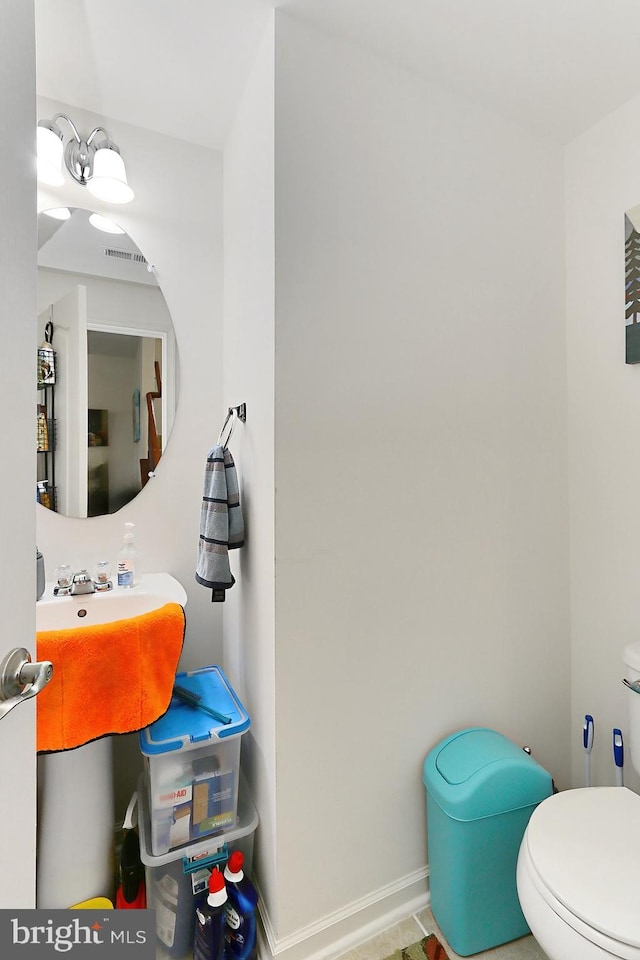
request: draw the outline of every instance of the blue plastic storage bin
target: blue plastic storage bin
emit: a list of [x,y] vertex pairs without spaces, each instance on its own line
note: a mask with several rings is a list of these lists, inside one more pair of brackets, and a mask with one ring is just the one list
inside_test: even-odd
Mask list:
[[211,708],[228,721],[224,723],[208,714],[204,709],[195,708],[174,697],[165,715],[139,732],[139,741],[144,760],[150,808],[151,832],[151,854],[158,856],[183,845],[231,828],[236,823],[241,741],[241,736],[250,728],[250,718],[220,667],[213,665],[175,675],[176,683],[198,697],[202,706]]
[[552,777],[531,756],[498,732],[483,728],[469,728],[458,732],[441,741],[429,752],[424,763],[423,780],[426,790],[427,829],[431,906],[435,918],[448,942],[456,953],[467,957],[530,933],[519,903],[516,886],[516,866],[519,847],[529,819],[535,807],[553,792]]

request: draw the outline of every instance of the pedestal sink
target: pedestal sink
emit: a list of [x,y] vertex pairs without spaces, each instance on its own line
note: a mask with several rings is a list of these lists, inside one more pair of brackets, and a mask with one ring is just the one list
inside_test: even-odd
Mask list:
[[[50,909],[65,908],[94,897],[113,895],[114,865],[113,860],[114,823],[112,737],[106,736],[78,748],[44,755],[38,758],[38,819],[37,906]],[[54,597],[52,584],[47,584],[44,595],[36,604],[36,631],[69,629],[116,621],[150,612],[170,602],[186,605],[187,595],[181,584],[167,572],[138,576],[135,587],[77,596]]]

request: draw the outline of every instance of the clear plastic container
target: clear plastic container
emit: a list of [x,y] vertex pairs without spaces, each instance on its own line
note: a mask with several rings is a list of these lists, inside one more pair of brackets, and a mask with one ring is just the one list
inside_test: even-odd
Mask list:
[[245,787],[240,787],[237,819],[233,828],[215,836],[156,857],[151,852],[151,826],[145,778],[141,776],[138,787],[140,800],[139,813],[140,855],[145,868],[147,905],[156,911],[157,957],[175,960],[189,955],[192,949],[196,907],[207,896],[207,886],[210,869],[215,865],[223,866],[232,851],[241,850],[244,856],[246,870],[249,875],[252,867],[254,834],[258,823],[258,815]]

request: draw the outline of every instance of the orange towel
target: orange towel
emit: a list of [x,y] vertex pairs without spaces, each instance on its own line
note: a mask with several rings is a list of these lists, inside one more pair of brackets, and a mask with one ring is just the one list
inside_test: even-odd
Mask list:
[[184,640],[185,616],[182,605],[169,603],[157,610],[128,619],[82,628],[39,632],[36,636],[37,660],[51,660],[54,667],[52,679],[36,698],[37,718],[37,751],[44,752],[71,749],[108,734],[132,732],[144,728],[166,712],[170,703],[174,680]]

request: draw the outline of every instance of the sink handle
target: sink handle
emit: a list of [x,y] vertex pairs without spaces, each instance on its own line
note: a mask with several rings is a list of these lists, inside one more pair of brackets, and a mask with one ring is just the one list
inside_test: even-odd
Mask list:
[[4,658],[0,664],[0,720],[17,705],[37,695],[47,684],[51,679],[53,672],[53,665],[50,661],[32,662],[30,653],[24,648],[14,648]]

